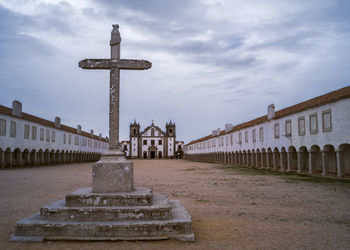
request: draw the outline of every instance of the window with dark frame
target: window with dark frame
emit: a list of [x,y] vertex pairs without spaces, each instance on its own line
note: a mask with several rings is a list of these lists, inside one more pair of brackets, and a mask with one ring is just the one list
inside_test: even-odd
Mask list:
[[44,129],[42,128],[40,128],[40,140],[43,141],[44,139]]
[[291,120],[286,120],[285,123],[285,131],[286,137],[291,137],[292,135],[292,125]]
[[50,132],[47,128],[46,133],[46,141],[49,142],[50,140]]
[[318,132],[318,124],[317,113],[312,113],[314,114],[310,114],[309,118],[310,130],[310,134],[317,134]]
[[16,137],[16,122],[15,121],[11,121],[10,124],[10,137]]
[[328,110],[322,111],[322,131],[325,132],[331,132],[332,130],[332,120],[331,111],[330,109]]
[[37,127],[36,126],[32,126],[32,140],[36,140],[37,134]]
[[274,138],[276,139],[280,138],[280,134],[279,123],[276,123],[274,126]]
[[263,127],[260,127],[259,132],[259,138],[261,142],[265,140],[264,139]]
[[29,132],[30,128],[29,124],[24,124],[24,139],[29,139]]
[[0,119],[0,136],[6,136],[6,120],[4,119]]
[[301,136],[305,136],[306,132],[305,134],[306,131],[305,130],[305,117],[299,117],[298,120],[298,135]]

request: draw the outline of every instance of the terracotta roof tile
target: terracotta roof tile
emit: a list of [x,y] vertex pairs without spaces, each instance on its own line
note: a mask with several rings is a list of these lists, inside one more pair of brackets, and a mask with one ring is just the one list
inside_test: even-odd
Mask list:
[[[275,119],[277,119],[296,113],[323,105],[350,97],[350,86],[345,87],[320,96],[316,97],[300,103],[280,110],[275,112]],[[222,135],[235,131],[256,125],[269,121],[268,120],[266,115],[259,117],[250,121],[234,126],[231,130],[227,132],[224,130],[219,133]],[[219,137],[217,136],[209,135],[202,138],[189,142],[186,146],[207,140],[212,138]]]

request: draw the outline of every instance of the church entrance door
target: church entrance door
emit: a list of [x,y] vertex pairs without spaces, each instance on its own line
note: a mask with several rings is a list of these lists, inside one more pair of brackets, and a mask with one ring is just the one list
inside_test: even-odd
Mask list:
[[155,159],[155,151],[151,151],[150,154],[151,152],[150,157],[151,155],[151,159]]

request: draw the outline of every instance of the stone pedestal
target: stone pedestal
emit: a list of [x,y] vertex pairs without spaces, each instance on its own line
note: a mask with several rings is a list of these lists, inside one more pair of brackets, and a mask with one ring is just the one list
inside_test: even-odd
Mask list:
[[127,160],[123,153],[116,151],[108,151],[102,155],[100,160],[93,165],[92,170],[92,189],[94,193],[132,192],[134,188],[133,183],[133,165],[131,161]]
[[40,212],[17,222],[15,228],[15,233],[10,237],[10,241],[35,242],[46,240],[89,240],[93,241],[102,240],[147,240],[176,239],[182,241],[194,241],[194,235],[192,231],[192,219],[180,201],[172,200],[161,194],[154,194],[150,188],[133,188],[133,163],[125,158],[123,153],[108,152],[102,156],[100,161],[93,165],[92,176],[93,187],[80,189],[72,194],[66,196],[64,200],[60,200],[40,209]]

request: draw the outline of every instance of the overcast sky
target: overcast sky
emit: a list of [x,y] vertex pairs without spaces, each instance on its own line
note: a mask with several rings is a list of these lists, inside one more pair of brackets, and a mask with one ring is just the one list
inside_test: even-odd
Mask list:
[[136,118],[143,129],[153,121],[162,128],[170,118],[177,124],[177,139],[187,142],[209,134],[216,128],[224,128],[225,123],[237,124],[265,114],[268,105],[274,103],[277,110],[349,85],[350,73],[350,1],[324,0],[259,1],[217,0],[200,1],[178,0],[147,0],[103,1],[72,0],[68,1],[0,0],[0,105],[11,106],[13,99],[23,102],[23,111],[50,120],[57,116],[61,117],[62,123],[74,127],[80,123],[83,130],[108,135],[109,72],[105,70],[88,71],[78,68],[78,61],[87,58],[110,58],[109,40],[113,24],[119,24],[122,39],[121,48],[121,57],[127,59],[145,59],[152,62],[152,68],[145,71],[121,71],[121,94],[120,127],[121,139],[128,139],[130,122]]

